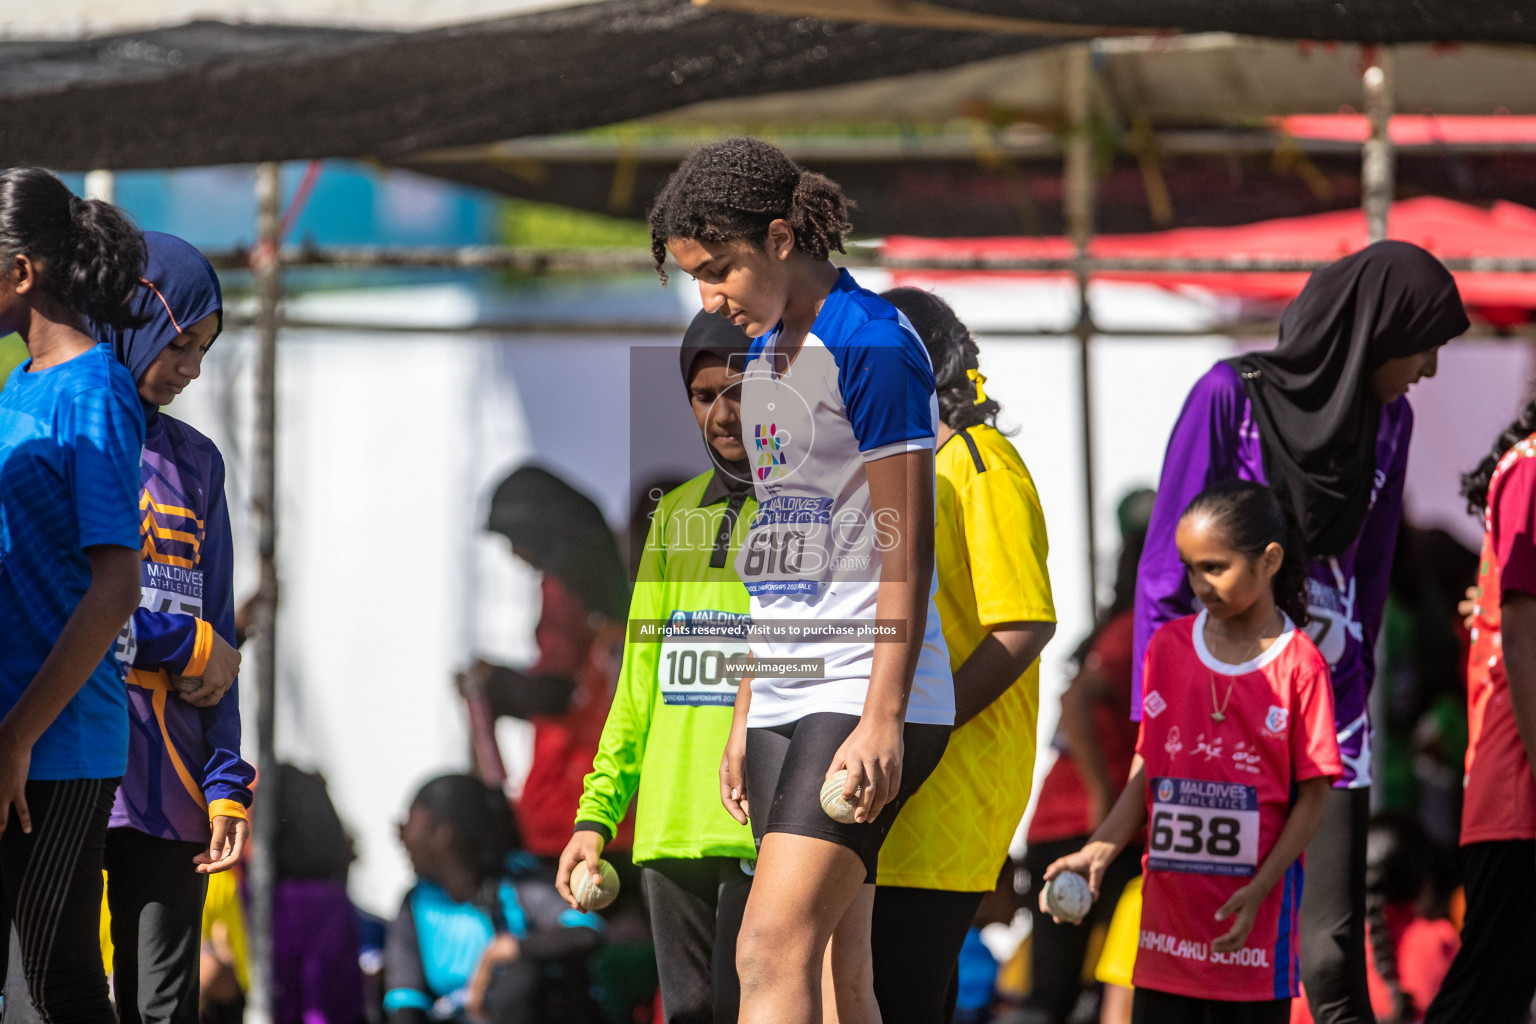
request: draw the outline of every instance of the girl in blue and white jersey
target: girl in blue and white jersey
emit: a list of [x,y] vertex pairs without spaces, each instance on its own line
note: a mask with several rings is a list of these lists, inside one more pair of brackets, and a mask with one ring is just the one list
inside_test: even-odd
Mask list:
[[[722,799],[738,821],[751,822],[760,852],[737,952],[743,1022],[819,1021],[823,999],[843,1023],[879,1019],[871,982],[869,936],[878,850],[902,805],[938,764],[954,718],[953,680],[934,602],[934,446],[938,418],[933,370],[922,343],[899,311],[828,261],[848,230],[846,198],[832,181],[804,170],[768,143],[739,137],[703,147],[688,157],[658,195],[649,219],[657,271],[668,254],[698,282],[704,307],[729,319],[755,340],[745,359],[740,416],[760,507],[736,566],[751,596],[753,676],[743,681],[722,769]],[[843,795],[855,803],[852,823],[839,823],[821,808],[822,783],[846,769]],[[832,986],[821,992],[824,967]]]

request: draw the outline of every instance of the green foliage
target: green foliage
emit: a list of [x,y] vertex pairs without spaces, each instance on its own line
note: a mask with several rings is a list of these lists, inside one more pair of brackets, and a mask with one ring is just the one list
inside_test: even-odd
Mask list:
[[0,338],[0,384],[4,381],[15,367],[27,358],[27,350],[19,335],[11,334]]
[[553,249],[599,248],[604,249],[637,248],[645,251],[649,246],[649,231],[644,221],[617,218],[556,205],[509,199],[504,205],[500,225],[501,242],[509,245]]

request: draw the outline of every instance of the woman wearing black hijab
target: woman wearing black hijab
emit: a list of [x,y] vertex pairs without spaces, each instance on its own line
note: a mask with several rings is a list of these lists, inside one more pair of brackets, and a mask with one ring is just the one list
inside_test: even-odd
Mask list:
[[1312,559],[1307,591],[1313,639],[1331,665],[1338,736],[1345,772],[1332,794],[1326,820],[1307,850],[1307,876],[1302,905],[1301,973],[1317,1024],[1346,1024],[1373,1020],[1366,987],[1364,877],[1371,755],[1367,701],[1374,674],[1373,650],[1384,608],[1402,498],[1413,413],[1404,396],[1413,383],[1435,374],[1439,349],[1469,326],[1453,277],[1431,254],[1409,243],[1384,240],[1316,271],[1283,316],[1276,348],[1217,363],[1192,389],[1171,435],[1140,568],[1136,605],[1134,718],[1142,717],[1141,664],[1150,636],[1161,624],[1193,611],[1193,596],[1173,541],[1177,520],[1192,497],[1214,482],[1238,477],[1274,487],[1298,529],[1300,544]]

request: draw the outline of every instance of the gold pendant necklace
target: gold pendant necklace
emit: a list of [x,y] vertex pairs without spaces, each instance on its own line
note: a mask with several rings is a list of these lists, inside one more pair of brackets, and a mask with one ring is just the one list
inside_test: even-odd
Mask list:
[[1220,723],[1225,720],[1225,711],[1230,701],[1235,684],[1236,676],[1231,677],[1224,700],[1217,706],[1217,690],[1214,672],[1208,668],[1208,674],[1210,678],[1213,710],[1210,716],[1215,722]]

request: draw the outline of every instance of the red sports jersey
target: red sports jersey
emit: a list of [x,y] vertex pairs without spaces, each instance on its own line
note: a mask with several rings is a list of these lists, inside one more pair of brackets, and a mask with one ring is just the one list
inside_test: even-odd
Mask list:
[[1138,751],[1146,762],[1148,819],[1140,941],[1133,978],[1136,986],[1198,998],[1251,1001],[1291,998],[1298,994],[1298,916],[1303,867],[1299,858],[1265,898],[1244,948],[1226,955],[1211,950],[1212,941],[1229,931],[1233,920],[1215,921],[1215,912],[1255,874],[1274,845],[1288,818],[1296,782],[1316,777],[1337,777],[1342,770],[1335,732],[1332,694],[1326,662],[1308,637],[1290,625],[1261,657],[1238,666],[1218,661],[1205,646],[1206,612],[1167,623],[1153,635],[1145,657],[1143,716]]
[[1488,491],[1486,524],[1468,667],[1468,719],[1469,731],[1461,844],[1536,838],[1536,783],[1511,709],[1502,649],[1501,596],[1506,589],[1536,595],[1536,438],[1533,434],[1508,451],[1495,469]]

